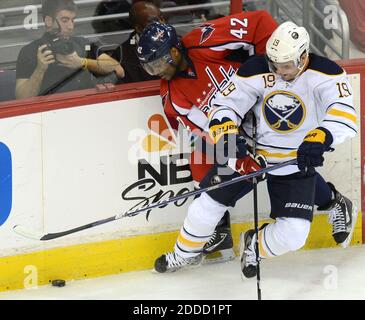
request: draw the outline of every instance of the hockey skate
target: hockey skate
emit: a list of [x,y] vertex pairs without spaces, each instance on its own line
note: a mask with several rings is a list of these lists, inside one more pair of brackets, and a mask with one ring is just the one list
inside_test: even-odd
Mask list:
[[155,263],[154,270],[159,273],[173,272],[183,268],[194,267],[192,266],[197,266],[201,263],[203,256],[201,253],[196,256],[189,258],[184,258],[178,255],[178,254],[174,252],[170,252],[160,256],[160,257],[156,259]]
[[352,238],[353,233],[354,229],[357,219],[357,209],[349,199],[344,196],[335,189],[334,185],[328,182],[328,184],[334,193],[336,198],[326,207],[318,207],[318,211],[329,211],[329,221],[332,225],[332,235],[337,244],[341,244],[342,247],[346,248],[349,244]]
[[251,278],[257,276],[257,266],[256,255],[254,247],[254,243],[252,241],[255,233],[255,229],[251,229],[242,234],[241,232],[240,239],[240,244],[239,248],[241,265],[241,271],[243,276],[247,278]]
[[216,228],[210,240],[206,243],[203,249],[203,253],[204,257],[203,264],[217,263],[229,261],[234,259],[235,255],[233,249],[233,241],[230,228],[230,222],[229,215],[228,210]]

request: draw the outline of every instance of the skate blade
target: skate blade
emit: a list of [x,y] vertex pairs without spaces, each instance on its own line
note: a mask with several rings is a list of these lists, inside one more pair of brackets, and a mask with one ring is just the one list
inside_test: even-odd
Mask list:
[[232,249],[228,249],[217,251],[216,252],[205,255],[203,260],[202,263],[204,265],[208,264],[221,263],[233,260],[234,258],[235,260],[235,255],[233,249],[231,248]]
[[352,239],[353,234],[357,220],[358,214],[358,210],[356,206],[355,205],[352,212],[353,214],[352,219],[353,223],[348,237],[347,238],[341,245],[343,248],[347,248],[349,245]]

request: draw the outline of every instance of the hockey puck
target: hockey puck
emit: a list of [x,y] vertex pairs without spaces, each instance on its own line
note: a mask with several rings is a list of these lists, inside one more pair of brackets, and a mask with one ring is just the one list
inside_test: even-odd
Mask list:
[[59,287],[64,287],[66,284],[65,280],[59,279],[55,280],[52,280],[51,282],[52,286]]

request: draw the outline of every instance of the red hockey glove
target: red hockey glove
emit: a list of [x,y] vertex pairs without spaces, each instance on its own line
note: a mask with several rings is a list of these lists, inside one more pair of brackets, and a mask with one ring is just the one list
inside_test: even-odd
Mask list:
[[[237,172],[242,175],[246,175],[250,173],[256,172],[264,168],[266,168],[267,164],[266,158],[264,156],[260,155],[256,155],[255,157],[251,154],[249,153],[248,155],[242,158],[236,159],[231,159],[235,160],[234,167]],[[258,180],[263,180],[267,177],[264,173],[262,176],[257,177]],[[229,161],[229,166],[233,169],[231,164],[232,162],[233,161]]]

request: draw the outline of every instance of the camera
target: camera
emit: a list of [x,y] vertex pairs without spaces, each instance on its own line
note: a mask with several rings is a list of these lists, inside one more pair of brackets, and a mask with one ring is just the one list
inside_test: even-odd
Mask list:
[[69,39],[65,39],[60,37],[59,37],[52,39],[52,41],[47,45],[49,45],[49,49],[54,53],[52,54],[68,55],[74,52],[75,50],[73,43]]
[[72,54],[75,50],[74,44],[71,40],[58,35],[59,34],[48,32],[47,36],[46,37],[47,50],[51,50],[54,55],[58,54],[63,55],[67,55]]

